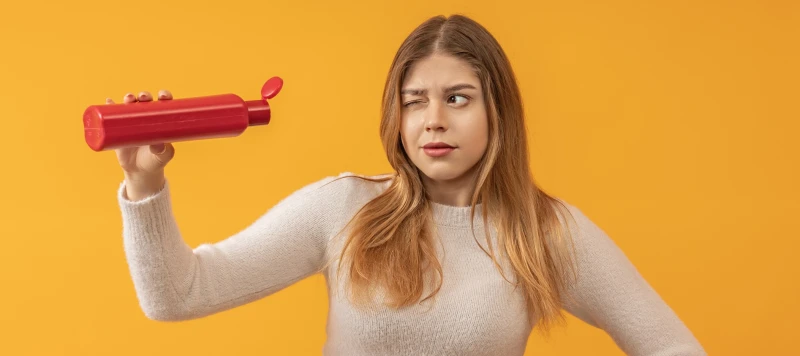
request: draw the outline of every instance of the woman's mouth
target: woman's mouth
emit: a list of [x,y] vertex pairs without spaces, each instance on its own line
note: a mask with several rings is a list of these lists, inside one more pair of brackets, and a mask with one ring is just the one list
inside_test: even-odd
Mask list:
[[433,142],[435,143],[430,143],[423,146],[423,150],[428,156],[433,157],[442,157],[446,155],[455,150],[455,147],[445,143],[439,142]]

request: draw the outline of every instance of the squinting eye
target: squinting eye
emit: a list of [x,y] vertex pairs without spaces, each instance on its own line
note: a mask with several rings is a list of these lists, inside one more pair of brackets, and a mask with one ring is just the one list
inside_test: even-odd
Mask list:
[[[466,104],[466,103],[468,100],[468,98],[462,95],[453,95],[448,98],[448,103],[454,103],[460,105]],[[457,99],[461,98],[460,99],[460,100]]]
[[403,106],[406,107],[412,106],[412,105],[421,102],[419,101],[413,101],[404,103],[403,102]]

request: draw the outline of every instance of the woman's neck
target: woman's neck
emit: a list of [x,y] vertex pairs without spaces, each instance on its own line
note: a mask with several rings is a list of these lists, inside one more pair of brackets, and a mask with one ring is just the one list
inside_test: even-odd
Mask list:
[[422,174],[422,182],[430,199],[434,202],[444,205],[455,206],[470,206],[475,187],[475,183],[476,173],[471,170],[459,177],[451,180],[434,180]]

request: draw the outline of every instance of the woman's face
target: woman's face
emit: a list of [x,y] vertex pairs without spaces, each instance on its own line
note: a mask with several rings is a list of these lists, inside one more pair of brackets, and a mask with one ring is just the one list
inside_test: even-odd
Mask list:
[[452,56],[436,54],[414,64],[409,70],[401,88],[402,107],[401,130],[401,137],[404,148],[413,163],[429,179],[441,182],[456,180],[470,174],[485,153],[488,143],[488,120],[484,98],[480,81],[473,69],[467,62]]

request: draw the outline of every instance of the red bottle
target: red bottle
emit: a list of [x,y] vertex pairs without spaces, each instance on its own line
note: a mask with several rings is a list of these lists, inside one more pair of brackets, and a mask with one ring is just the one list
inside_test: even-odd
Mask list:
[[193,140],[239,136],[250,126],[269,124],[271,117],[270,107],[267,100],[278,94],[284,84],[280,77],[272,77],[264,84],[261,91],[261,100],[245,101],[234,93],[200,97],[88,106],[83,115],[84,130],[86,143],[95,151],[100,151],[126,147]]

